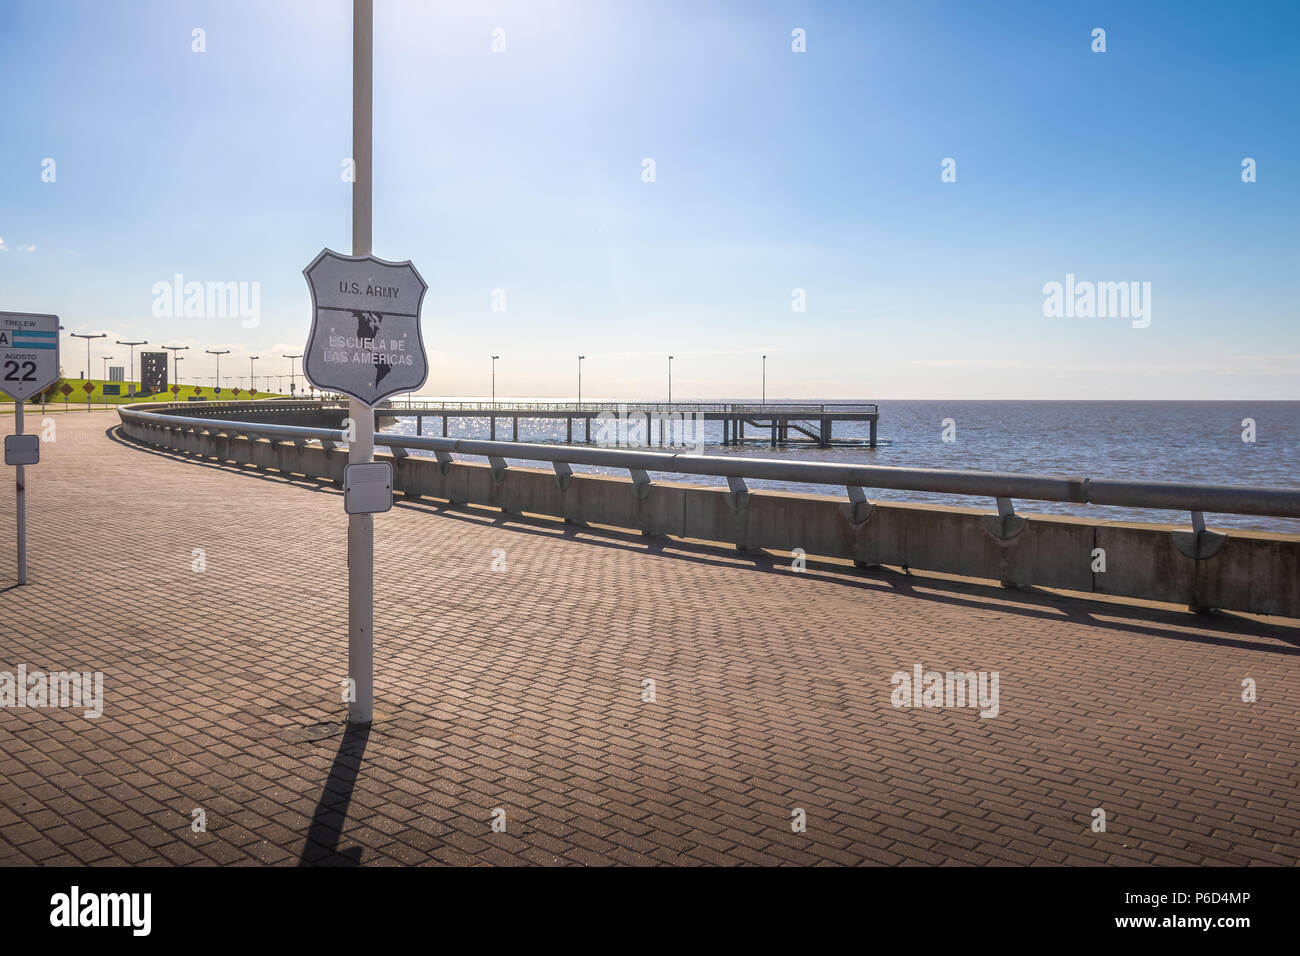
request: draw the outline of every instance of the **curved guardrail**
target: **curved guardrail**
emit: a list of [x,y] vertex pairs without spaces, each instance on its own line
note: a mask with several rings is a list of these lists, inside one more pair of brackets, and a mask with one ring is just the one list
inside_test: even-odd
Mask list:
[[[551,463],[560,477],[570,473],[570,465],[586,465],[628,470],[635,485],[649,485],[649,472],[726,477],[733,492],[746,493],[745,479],[773,480],[844,487],[851,503],[865,502],[865,489],[871,488],[952,494],[996,499],[1000,516],[1014,515],[1012,499],[1075,503],[1191,512],[1193,529],[1204,530],[1204,512],[1289,518],[1300,518],[1300,489],[1196,483],[1143,481],[976,471],[929,469],[581,447],[531,443],[374,434],[375,446],[389,447],[398,458],[415,449],[433,452],[440,462],[450,462],[452,454],[486,457],[496,473],[507,469],[506,457]],[[299,443],[317,441],[329,449],[347,443],[342,429],[263,423],[172,414],[177,406],[149,406],[133,405],[119,407],[120,418],[168,428],[191,429]],[[258,410],[259,403],[224,403],[221,411]]]

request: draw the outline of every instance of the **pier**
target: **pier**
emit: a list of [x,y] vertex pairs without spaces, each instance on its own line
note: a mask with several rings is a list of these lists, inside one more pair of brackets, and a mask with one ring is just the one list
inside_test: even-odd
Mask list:
[[[104,715],[93,720],[72,709],[0,708],[0,864],[92,864],[919,864],[1298,865],[1295,714],[1300,707],[1300,621],[1239,614],[1189,615],[1184,606],[1000,586],[995,581],[810,556],[798,571],[789,553],[578,523],[424,496],[403,499],[376,520],[376,722],[368,732],[345,731],[339,684],[347,669],[346,522],[332,478],[256,466],[240,438],[221,429],[155,434],[157,439],[212,441],[207,455],[128,436],[116,411],[53,414],[58,433],[30,472],[31,584],[0,591],[5,641],[1,666],[104,672]],[[1000,713],[988,720],[974,710],[894,707],[890,675],[917,667],[1001,673]],[[275,446],[310,469],[343,455],[287,441]],[[627,479],[573,475],[619,493],[618,502],[640,502]],[[0,550],[0,588],[13,578],[12,548]],[[447,476],[477,468],[492,489],[490,466],[452,461]],[[12,514],[13,485],[0,483],[0,512]],[[1258,682],[1258,701],[1242,702],[1242,678]],[[206,809],[207,832],[191,831],[192,809]],[[807,812],[807,832],[791,832],[795,807]],[[503,834],[489,825],[498,806],[509,821]],[[1108,813],[1105,833],[1092,830],[1096,807]],[[1270,535],[1275,547],[1293,547],[1294,536]]]
[[583,443],[592,443],[592,423],[613,415],[643,421],[648,445],[669,445],[674,421],[681,422],[684,416],[722,424],[724,446],[756,441],[777,445],[806,443],[827,448],[838,441],[833,435],[835,422],[865,422],[869,424],[868,447],[877,447],[879,405],[866,402],[826,403],[621,403],[599,402],[569,403],[414,403],[395,400],[376,410],[377,422],[389,421],[398,416],[416,418],[418,436],[425,435],[424,419],[441,419],[441,437],[448,437],[448,420],[458,418],[489,419],[489,440],[496,440],[498,419],[511,422],[511,440],[517,441],[520,419],[566,419],[567,444],[574,441],[574,421],[580,423]]

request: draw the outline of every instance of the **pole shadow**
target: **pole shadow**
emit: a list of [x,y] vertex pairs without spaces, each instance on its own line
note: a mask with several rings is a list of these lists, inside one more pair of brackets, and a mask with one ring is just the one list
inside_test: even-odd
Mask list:
[[356,727],[349,724],[345,730],[328,777],[312,818],[298,866],[359,866],[362,850],[359,846],[340,851],[338,845],[371,730],[370,726]]

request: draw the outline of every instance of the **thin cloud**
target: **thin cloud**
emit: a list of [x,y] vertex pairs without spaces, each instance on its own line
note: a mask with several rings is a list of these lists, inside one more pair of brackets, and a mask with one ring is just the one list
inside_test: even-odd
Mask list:
[[1150,374],[1189,373],[1229,374],[1245,373],[1266,375],[1273,374],[1294,374],[1294,368],[1278,369],[1237,369],[1206,363],[1134,365],[1071,363],[1060,364],[1011,359],[908,359],[902,364],[940,368],[952,368],[961,367],[1011,369],[1034,371],[1105,373],[1109,372]]

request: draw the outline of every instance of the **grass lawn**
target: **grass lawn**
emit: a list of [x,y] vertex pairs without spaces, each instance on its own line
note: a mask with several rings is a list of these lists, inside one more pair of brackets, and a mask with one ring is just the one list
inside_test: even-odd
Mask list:
[[[178,392],[174,394],[170,390],[157,395],[127,396],[128,383],[93,379],[75,379],[61,378],[46,391],[47,410],[62,410],[66,404],[68,410],[85,409],[88,396],[92,405],[101,407],[140,402],[160,402],[187,401],[192,398],[202,398],[209,401],[230,400],[250,400],[248,389],[227,387],[222,388],[219,395],[212,386],[181,385]],[[257,399],[287,397],[278,393],[258,391],[250,397]],[[6,406],[0,406],[0,414],[13,414],[13,404],[8,402]],[[65,384],[71,388],[71,393],[65,397],[61,389]],[[88,384],[92,387],[89,394],[84,387]],[[122,394],[111,394],[116,390]],[[105,394],[105,385],[109,393]],[[29,401],[28,410],[32,407]]]

